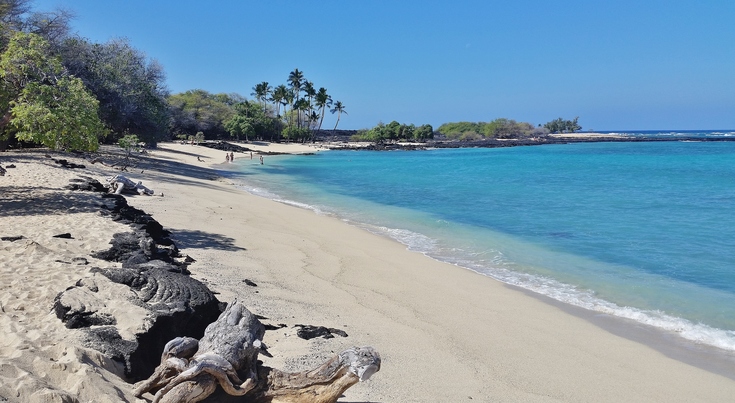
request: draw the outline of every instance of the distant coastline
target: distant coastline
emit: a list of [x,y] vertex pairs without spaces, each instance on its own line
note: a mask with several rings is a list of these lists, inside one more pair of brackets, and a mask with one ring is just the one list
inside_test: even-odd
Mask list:
[[606,142],[696,141],[735,141],[735,131],[724,130],[718,131],[652,131],[586,132],[552,134],[536,137],[509,139],[487,139],[466,141],[437,138],[423,142],[392,142],[376,143],[354,142],[349,140],[351,135],[358,132],[351,130],[339,130],[333,134],[329,131],[322,131],[317,134],[316,140],[324,146],[334,149],[351,150],[374,150],[378,151],[397,150],[418,150],[442,148],[493,148],[555,144]]

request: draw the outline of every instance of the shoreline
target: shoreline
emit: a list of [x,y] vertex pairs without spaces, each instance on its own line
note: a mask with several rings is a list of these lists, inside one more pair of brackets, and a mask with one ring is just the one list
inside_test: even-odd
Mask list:
[[[684,339],[674,333],[630,320],[596,312],[557,301],[534,292],[500,282],[485,275],[477,273],[469,269],[440,261],[423,254],[405,250],[408,253],[416,254],[436,262],[442,265],[448,265],[487,279],[492,282],[497,283],[550,305],[554,306],[569,314],[576,316],[610,333],[647,346],[677,360],[726,377],[735,380],[735,354],[715,347],[703,346]],[[372,236],[380,237],[405,248],[404,244],[383,235],[375,234],[352,224],[344,223],[362,231],[368,232]],[[325,217],[317,214],[313,210],[269,199],[264,199],[270,202],[278,203],[291,208],[295,207],[310,214]],[[339,218],[326,216],[326,218],[339,220]],[[262,196],[252,195],[261,198]]]
[[[426,241],[413,241],[414,236],[441,243],[442,235],[423,230],[383,221],[370,220],[371,225],[359,221],[365,218],[363,213],[355,215],[348,206],[360,201],[348,202],[342,201],[336,204],[323,198],[311,205],[302,198],[296,197],[291,198],[282,196],[289,193],[288,189],[281,187],[284,193],[274,194],[267,192],[269,179],[259,178],[240,188],[252,194],[285,204],[302,208],[316,213],[343,219],[348,223],[376,235],[399,242],[410,250],[421,254],[437,261],[446,263],[487,276],[504,284],[516,286],[525,291],[530,291],[533,295],[550,296],[552,300],[573,307],[577,307],[593,315],[607,315],[619,319],[621,323],[647,327],[653,332],[659,332],[684,347],[701,348],[706,351],[720,352],[727,355],[735,355],[732,333],[731,327],[701,323],[697,316],[675,316],[659,312],[655,307],[642,308],[611,302],[615,299],[603,299],[595,292],[568,284],[534,275],[521,275],[517,272],[501,270],[481,262],[475,262],[466,256],[456,256],[451,254],[452,246],[444,243],[441,250],[426,246]],[[259,172],[256,165],[244,164],[243,181],[252,175],[257,179]],[[236,170],[223,166],[225,174],[233,180],[238,180]],[[461,248],[464,246],[454,242],[453,248]],[[732,368],[727,376],[735,379]],[[595,290],[605,290],[603,284],[600,288],[590,287]],[[405,234],[406,228],[412,228],[409,235]],[[647,343],[653,347],[659,347],[654,343]],[[369,154],[361,154],[369,160]],[[337,204],[343,207],[334,209]],[[305,164],[308,160],[301,159]],[[332,176],[330,183],[334,181]]]
[[[242,300],[253,312],[266,317],[269,324],[287,323],[288,328],[267,332],[265,342],[274,358],[264,358],[268,366],[300,370],[347,345],[373,345],[384,359],[384,366],[371,380],[348,390],[340,401],[452,401],[469,399],[484,401],[511,400],[550,401],[726,401],[735,395],[735,383],[731,379],[670,358],[648,345],[621,337],[586,319],[488,277],[406,250],[404,245],[312,211],[262,198],[236,188],[212,166],[224,162],[220,151],[188,145],[162,144],[161,149],[152,151],[139,175],[135,170],[130,175],[166,197],[130,196],[130,204],[151,214],[169,231],[182,252],[199,261],[189,266],[193,276],[218,292],[220,301]],[[298,323],[317,324],[346,330],[350,337],[304,341],[295,337],[292,326]],[[11,220],[20,232],[28,222],[27,216]],[[257,283],[257,287],[244,286],[244,278]],[[26,320],[17,333],[22,338],[23,326],[34,326]],[[96,167],[93,173],[99,175],[106,171]]]
[[[238,185],[234,185],[239,189],[255,196],[320,215],[344,221],[349,225],[374,235],[397,243],[405,247],[408,252],[417,253],[442,264],[447,264],[482,276],[498,282],[505,286],[560,309],[593,324],[610,333],[647,346],[656,350],[671,358],[726,377],[735,380],[735,351],[730,351],[711,345],[699,343],[685,338],[676,332],[665,328],[644,323],[626,317],[598,311],[566,302],[560,301],[531,289],[509,283],[489,275],[467,267],[437,258],[426,252],[410,250],[407,244],[386,234],[366,228],[364,224],[357,222],[346,221],[338,215],[330,214],[323,214],[311,206],[306,206],[291,200],[276,199],[250,192]],[[222,171],[229,178],[230,171]]]
[[495,148],[584,143],[611,142],[730,142],[735,141],[735,136],[711,137],[683,136],[641,136],[626,134],[591,133],[573,133],[551,134],[540,137],[499,139],[491,138],[480,140],[463,141],[457,140],[430,140],[422,143],[418,142],[387,142],[383,143],[357,142],[342,140],[319,140],[309,143],[278,143],[263,141],[218,140],[207,141],[199,145],[224,152],[225,151],[252,152],[256,155],[281,155],[285,154],[306,155],[329,150],[354,150],[387,151],[401,150],[412,151],[447,148]]

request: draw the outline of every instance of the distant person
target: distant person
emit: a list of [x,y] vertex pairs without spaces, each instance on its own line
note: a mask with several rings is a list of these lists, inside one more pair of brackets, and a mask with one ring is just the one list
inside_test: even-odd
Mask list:
[[262,155],[260,155],[260,164],[263,165],[264,163],[264,159]]
[[231,152],[230,155],[230,161],[233,162],[234,162],[234,152]]
[[226,153],[226,162],[230,162],[230,157],[229,153]]
[[250,152],[250,157],[251,161],[253,158],[253,154],[254,153]]

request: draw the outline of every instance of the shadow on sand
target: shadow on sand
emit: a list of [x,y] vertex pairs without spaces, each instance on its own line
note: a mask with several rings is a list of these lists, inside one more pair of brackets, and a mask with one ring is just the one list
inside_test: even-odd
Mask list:
[[235,244],[235,239],[223,235],[196,230],[173,229],[169,229],[172,233],[178,247],[183,248],[213,249],[229,251],[242,251],[247,249],[236,245]]
[[40,215],[63,214],[100,211],[101,200],[97,194],[86,192],[62,192],[57,189],[37,187],[0,186],[0,217],[7,216],[23,216]]

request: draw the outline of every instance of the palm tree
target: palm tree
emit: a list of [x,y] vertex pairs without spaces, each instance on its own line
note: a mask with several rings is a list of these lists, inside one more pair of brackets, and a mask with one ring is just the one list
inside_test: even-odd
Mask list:
[[332,103],[331,96],[327,94],[327,90],[325,88],[321,87],[317,93],[315,97],[315,103],[320,112],[320,118],[318,128],[318,130],[321,130],[322,125],[326,110],[327,107],[331,107]]
[[296,69],[290,73],[289,72],[288,82],[290,86],[295,100],[297,101],[300,99],[300,95],[301,89],[304,83],[304,79],[303,72]]
[[277,109],[276,117],[280,117],[280,106],[283,104],[285,108],[284,100],[287,100],[288,90],[285,85],[281,84],[273,89],[270,100],[274,103]]
[[296,69],[289,74],[288,81],[292,94],[292,99],[291,110],[297,110],[297,126],[300,127],[300,113],[298,109],[299,108],[295,108],[295,103],[299,101],[301,89],[304,83],[304,79],[303,72]]
[[315,123],[319,121],[319,114],[314,110],[310,110],[307,115],[307,117],[309,121],[309,127],[312,129],[316,128],[315,127]]
[[289,126],[292,125],[292,112],[291,114],[287,114],[287,107],[294,104],[294,98],[292,92],[291,92],[287,90],[285,94],[284,99],[280,102],[283,104],[284,108],[284,115],[286,115],[288,122],[287,122]]
[[336,122],[333,131],[336,131],[337,126],[339,122],[342,113],[348,114],[346,113],[344,104],[340,101],[335,101],[334,106],[334,108],[330,109],[331,114],[338,113],[337,121]]
[[308,107],[305,111],[306,119],[311,120],[310,116],[313,111],[313,99],[317,93],[314,87],[313,82],[309,81],[305,81],[304,86],[304,91],[305,97],[308,101]]
[[270,87],[269,83],[264,81],[254,86],[253,89],[254,92],[250,94],[255,97],[262,102],[263,106],[263,111],[265,115],[266,112],[266,103],[268,96],[271,92],[272,88]]
[[309,81],[305,81],[304,85],[303,86],[303,90],[305,94],[305,97],[311,102],[316,95],[316,91],[314,87],[313,82]]
[[301,118],[302,112],[310,111],[311,107],[310,102],[306,99],[302,98],[294,102],[292,110],[297,112],[297,127],[301,128]]

